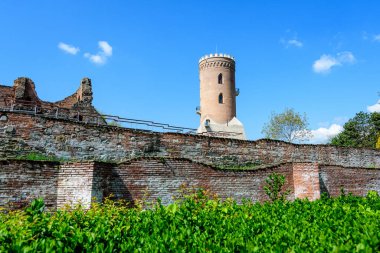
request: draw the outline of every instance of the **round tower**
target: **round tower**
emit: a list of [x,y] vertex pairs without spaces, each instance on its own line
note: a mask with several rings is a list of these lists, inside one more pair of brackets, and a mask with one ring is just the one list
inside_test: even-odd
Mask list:
[[200,58],[199,63],[200,93],[200,107],[197,108],[197,112],[200,116],[200,126],[198,129],[198,133],[206,134],[210,135],[228,137],[232,137],[241,139],[245,139],[243,125],[236,119],[236,98],[239,94],[239,90],[235,86],[235,61],[232,56],[224,54],[211,54]]

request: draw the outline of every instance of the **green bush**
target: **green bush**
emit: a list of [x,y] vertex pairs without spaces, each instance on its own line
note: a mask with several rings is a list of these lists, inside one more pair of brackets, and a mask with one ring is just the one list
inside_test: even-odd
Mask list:
[[44,203],[40,200],[36,200],[24,211],[0,212],[0,252],[378,252],[380,248],[380,196],[371,191],[366,198],[347,195],[336,198],[325,198],[311,202],[307,200],[296,200],[292,202],[254,203],[248,201],[238,204],[232,200],[223,201],[203,190],[182,193],[174,203],[164,207],[158,200],[150,209],[128,208],[126,203],[107,201],[103,204],[94,204],[86,211],[80,205],[73,209],[66,209],[51,213],[44,211]]
[[266,180],[266,184],[264,187],[265,192],[270,200],[273,201],[285,201],[287,196],[290,194],[290,189],[284,190],[283,187],[285,184],[285,176],[277,173],[271,173]]

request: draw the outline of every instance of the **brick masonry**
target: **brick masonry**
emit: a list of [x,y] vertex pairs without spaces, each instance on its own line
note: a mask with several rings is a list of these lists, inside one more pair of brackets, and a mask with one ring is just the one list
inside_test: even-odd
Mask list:
[[143,132],[136,130],[117,127],[83,123],[49,118],[19,113],[1,112],[0,113],[7,117],[7,121],[0,121],[0,157],[6,157],[10,158],[30,152],[36,152],[68,159],[111,161],[121,161],[139,157],[165,157],[186,158],[194,161],[216,166],[223,165],[243,165],[250,163],[269,165],[292,162],[297,163],[314,163],[348,167],[380,168],[380,151],[374,149],[348,148],[325,145],[299,145],[278,141],[264,139],[255,141],[247,141],[203,136],[172,133]]
[[366,195],[369,190],[380,192],[380,169],[346,168],[348,167],[319,165],[312,163],[286,163],[261,169],[233,171],[229,170],[221,170],[211,166],[185,159],[174,159],[150,158],[146,157],[133,159],[129,161],[117,164],[113,163],[89,162],[62,163],[9,160],[0,162],[0,206],[5,206],[10,203],[23,201],[42,196],[50,209],[60,208],[67,204],[73,205],[80,202],[87,208],[90,204],[92,199],[99,201],[112,194],[115,199],[124,199],[132,202],[138,199],[153,201],[160,198],[164,204],[169,204],[177,194],[181,185],[198,188],[202,187],[208,189],[223,199],[232,198],[239,202],[243,199],[249,199],[253,201],[264,201],[268,199],[263,189],[267,177],[274,172],[280,173],[286,177],[286,184],[283,188],[291,191],[288,199],[302,198],[317,199],[322,192],[332,196],[339,196],[342,187],[346,193],[351,192],[356,195]]
[[10,160],[6,161],[0,161],[0,205],[3,206],[9,204],[21,205],[25,202],[26,203],[33,199],[40,197],[44,198],[47,207],[52,208],[56,206],[57,202],[57,187],[59,163],[51,162],[39,162],[27,161]]
[[293,165],[293,170],[294,192],[294,198],[307,198],[310,200],[315,200],[320,198],[319,170],[319,167],[317,163],[297,163]]
[[[87,78],[82,79],[79,88],[73,95],[54,103],[43,101],[38,98],[33,81],[28,78],[17,78],[12,87],[0,86],[0,160],[0,205],[11,203],[21,203],[40,196],[44,198],[50,208],[62,207],[66,203],[82,202],[87,207],[94,198],[99,201],[112,194],[118,199],[126,199],[132,202],[145,196],[150,200],[161,198],[164,203],[169,203],[181,184],[197,187],[205,187],[225,198],[231,197],[239,201],[246,198],[256,201],[262,201],[266,199],[263,187],[266,178],[273,172],[278,172],[286,176],[288,188],[292,191],[289,199],[302,198],[317,199],[322,192],[332,196],[339,196],[341,188],[358,195],[365,195],[369,189],[380,192],[379,187],[380,150],[347,148],[324,145],[299,145],[266,139],[250,141],[185,134],[148,132],[105,125],[105,121],[92,105],[92,89],[91,80]],[[26,161],[19,158],[30,153],[39,153],[73,161],[84,160],[105,162],[79,162],[63,163]],[[246,166],[250,164],[260,165],[260,169],[240,171],[222,170],[217,168],[228,166]],[[15,105],[18,110],[34,110],[35,115],[24,112],[10,112]],[[58,110],[65,119],[51,118],[58,115]]]
[[352,192],[352,194],[361,196],[366,194],[370,190],[376,191],[380,194],[380,170],[377,168],[369,168],[365,169],[361,168],[348,168],[340,166],[321,165],[320,167],[319,178],[320,186],[323,192],[327,193],[330,196],[340,196],[342,188],[346,193]]

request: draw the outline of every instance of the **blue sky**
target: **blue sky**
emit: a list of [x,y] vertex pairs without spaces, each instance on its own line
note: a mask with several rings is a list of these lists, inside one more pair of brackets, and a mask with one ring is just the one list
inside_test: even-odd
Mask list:
[[296,1],[121,1],[19,1],[1,0],[0,8],[0,84],[11,85],[18,76],[26,76],[32,78],[36,85],[38,95],[44,100],[53,101],[59,100],[73,93],[79,85],[81,78],[86,76],[92,78],[95,106],[102,112],[132,118],[148,120],[195,128],[199,127],[199,117],[195,112],[195,107],[199,105],[198,59],[204,55],[217,52],[232,54],[236,59],[236,85],[241,91],[237,101],[237,117],[244,123],[249,140],[262,138],[261,129],[273,112],[280,112],[288,107],[307,114],[311,128],[316,136],[312,142],[322,142],[330,135],[339,131],[344,122],[360,111],[380,110],[377,100],[380,89],[380,1],[342,1],[338,0]]

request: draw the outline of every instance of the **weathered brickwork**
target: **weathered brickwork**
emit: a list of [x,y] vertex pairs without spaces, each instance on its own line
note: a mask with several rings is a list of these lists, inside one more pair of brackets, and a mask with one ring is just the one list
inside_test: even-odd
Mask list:
[[[90,162],[86,163],[71,163],[63,164],[60,168],[58,173],[57,194],[57,206],[61,207],[67,204],[83,203],[85,207],[88,207],[93,197],[99,197],[98,192],[101,191],[101,186],[97,183],[102,180],[100,178],[94,175],[94,163]],[[99,198],[102,199],[102,196]]]
[[245,199],[256,201],[264,201],[268,199],[263,189],[267,177],[274,172],[282,174],[286,177],[286,184],[283,189],[290,189],[289,199],[302,198],[317,199],[322,192],[334,197],[341,194],[341,188],[356,195],[366,195],[369,190],[374,190],[380,193],[380,169],[346,168],[338,166],[319,166],[314,163],[286,163],[275,166],[253,170],[246,170],[234,171],[217,169],[211,166],[191,161],[187,159],[166,159],[149,157],[133,159],[119,164],[94,162],[82,162],[58,164],[51,162],[39,162],[14,160],[2,161],[0,165],[0,207],[15,202],[30,200],[37,197],[43,197],[50,209],[60,208],[66,204],[73,205],[79,202],[88,207],[92,200],[101,201],[112,194],[114,199],[122,199],[133,202],[138,199],[153,201],[160,198],[163,204],[167,204],[173,201],[173,197],[177,196],[181,185],[198,188],[205,188],[216,194],[223,199],[232,198],[238,201]]
[[293,166],[293,170],[294,192],[294,198],[307,198],[310,200],[315,200],[320,198],[319,170],[319,167],[317,163],[294,163]]
[[372,149],[363,149],[347,148],[324,145],[299,145],[270,140],[245,141],[232,139],[171,133],[152,133],[122,128],[47,118],[19,113],[0,112],[7,117],[7,121],[0,121],[0,157],[10,157],[33,151],[49,154],[53,154],[59,157],[69,159],[73,158],[87,160],[120,161],[142,156],[187,158],[201,163],[216,165],[242,165],[249,163],[268,165],[290,162],[303,163],[314,163],[350,167],[380,168],[380,151]]
[[[115,170],[109,181],[113,189],[122,189],[117,192],[112,192],[117,198],[125,198],[131,201],[137,199],[141,199],[145,198],[150,201],[160,198],[164,204],[169,204],[177,194],[181,184],[188,187],[203,188],[208,189],[212,192],[216,193],[222,198],[232,198],[238,201],[245,199],[249,199],[255,201],[262,201],[267,199],[263,187],[268,176],[275,171],[286,176],[287,188],[293,190],[292,168],[291,164],[286,164],[261,170],[241,171],[235,171],[219,170],[207,165],[192,162],[186,159],[169,159],[146,158],[142,159],[135,159],[131,161],[120,164]],[[119,193],[125,194],[119,197]],[[119,184],[116,188],[114,184]]]
[[[83,78],[77,91],[69,97],[67,97],[60,101],[56,102],[49,102],[41,100],[36,93],[34,82],[30,78],[20,77],[15,80],[12,87],[0,85],[0,108],[4,110],[13,110],[34,112],[41,115],[52,116],[54,115],[69,119],[75,119],[80,121],[89,122],[96,120],[99,114],[92,104],[93,97],[91,80],[88,78]],[[100,123],[105,124],[104,120],[101,119],[95,123]]]
[[325,193],[329,196],[340,196],[342,189],[346,194],[350,192],[355,195],[363,196],[370,190],[376,191],[380,194],[380,169],[371,168],[367,169],[359,168],[348,168],[340,166],[321,165],[320,168],[319,179],[320,183],[321,191]]
[[47,207],[52,208],[56,206],[57,196],[57,192],[58,172],[59,164],[54,162],[42,162],[24,161],[11,160],[7,161],[0,161],[0,205],[3,206],[9,204],[19,204],[26,203],[31,200],[40,197],[44,198]]

